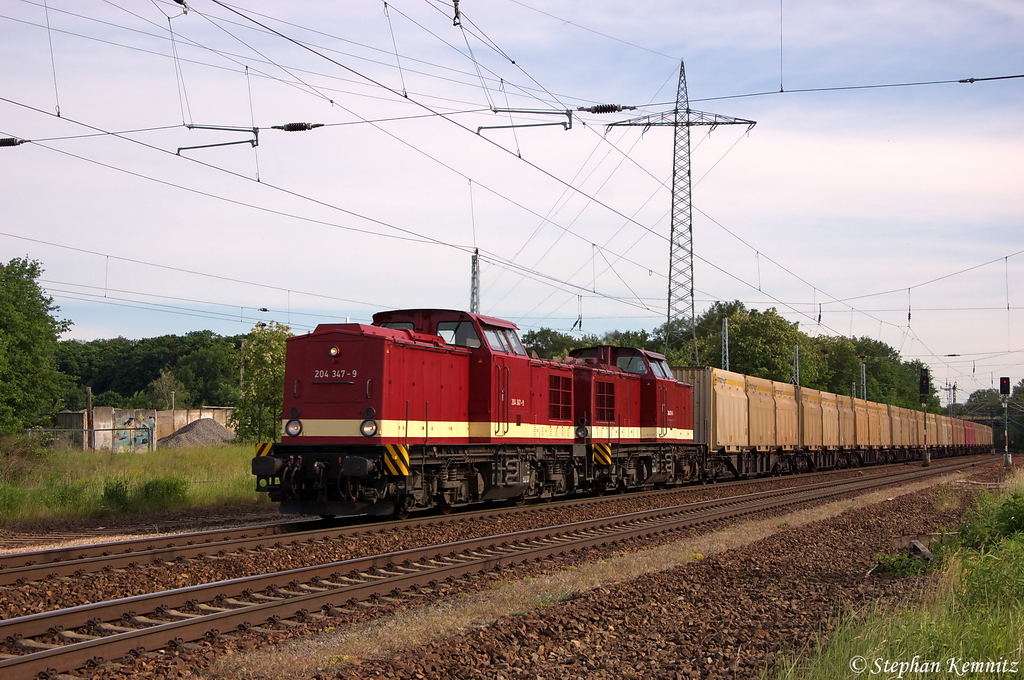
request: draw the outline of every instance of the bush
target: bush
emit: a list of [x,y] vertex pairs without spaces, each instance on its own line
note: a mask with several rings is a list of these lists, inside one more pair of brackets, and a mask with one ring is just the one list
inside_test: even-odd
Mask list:
[[184,479],[177,477],[166,477],[149,480],[140,487],[137,494],[140,507],[148,511],[168,509],[188,505],[188,484]]
[[896,577],[904,577],[919,576],[930,573],[937,567],[939,563],[905,552],[877,556],[878,564],[877,571],[883,573],[889,573]]
[[159,511],[187,505],[189,500],[188,482],[180,477],[171,476],[152,479],[141,484],[133,483],[129,478],[119,477],[108,480],[105,484],[102,499],[104,507],[111,511],[133,513]]
[[29,437],[21,435],[0,436],[0,482],[9,484],[20,482],[27,478],[47,460],[47,452],[38,442]]
[[25,503],[26,493],[22,488],[6,484],[0,483],[0,517],[8,517],[17,513]]
[[966,515],[965,520],[953,547],[960,547],[976,550],[984,550],[992,548],[1005,538],[1024,532],[1024,494],[1013,492],[1003,499],[983,491],[977,498],[977,507]]
[[128,511],[130,506],[131,484],[127,478],[121,477],[116,477],[105,481],[102,497],[102,502],[105,508],[117,512],[121,512]]

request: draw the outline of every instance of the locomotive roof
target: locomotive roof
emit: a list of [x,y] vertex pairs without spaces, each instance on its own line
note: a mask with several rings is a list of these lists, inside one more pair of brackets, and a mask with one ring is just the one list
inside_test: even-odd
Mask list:
[[378,321],[378,317],[390,315],[407,315],[420,314],[424,312],[445,314],[460,315],[478,320],[482,324],[514,330],[518,330],[518,326],[512,322],[500,318],[477,314],[472,313],[461,310],[441,309],[424,308],[422,309],[406,309],[385,311],[374,314],[373,319],[375,325]]
[[638,348],[609,345],[597,345],[587,348],[580,348],[572,350],[568,353],[571,355],[575,352],[583,351],[587,349],[593,349],[606,348],[632,350],[638,353],[646,356],[650,359],[661,360],[666,360],[665,355],[655,352]]

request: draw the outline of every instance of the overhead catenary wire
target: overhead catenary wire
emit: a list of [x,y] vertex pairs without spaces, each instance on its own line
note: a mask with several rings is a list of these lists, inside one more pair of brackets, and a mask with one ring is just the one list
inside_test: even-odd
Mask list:
[[[608,259],[606,258],[605,258],[606,260]],[[354,122],[353,124],[355,124]],[[602,255],[603,257],[603,254]]]

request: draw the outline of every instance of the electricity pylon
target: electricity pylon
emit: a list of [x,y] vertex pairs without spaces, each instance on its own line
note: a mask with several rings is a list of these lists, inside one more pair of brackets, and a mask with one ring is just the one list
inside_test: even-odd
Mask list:
[[687,319],[694,334],[695,363],[697,361],[693,272],[690,139],[690,127],[696,126],[745,125],[750,129],[755,125],[755,121],[690,110],[683,63],[681,61],[675,110],[612,123],[606,127],[623,126],[672,126],[674,130],[674,158],[672,184],[672,201],[668,297],[666,333],[666,353],[672,346],[672,327]]

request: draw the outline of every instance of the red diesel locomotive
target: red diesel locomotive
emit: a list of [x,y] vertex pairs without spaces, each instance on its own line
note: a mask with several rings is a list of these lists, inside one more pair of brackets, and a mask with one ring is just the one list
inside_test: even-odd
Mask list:
[[373,324],[323,324],[310,334],[287,339],[283,441],[260,447],[252,465],[258,490],[267,492],[283,512],[329,516],[359,514],[404,516],[411,510],[437,507],[444,511],[466,503],[503,499],[518,501],[682,482],[697,478],[703,468],[699,448],[694,446],[691,387],[674,379],[662,355],[637,349],[603,346],[574,351],[562,362],[540,360],[527,354],[512,322],[454,310],[422,309],[382,312],[373,316]]

